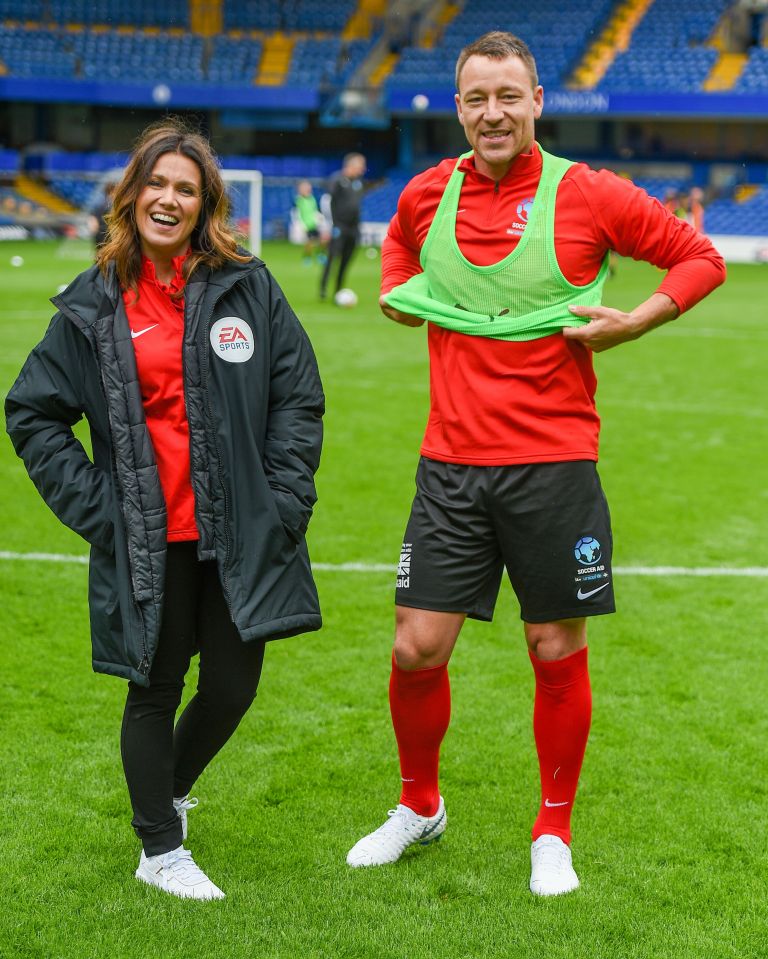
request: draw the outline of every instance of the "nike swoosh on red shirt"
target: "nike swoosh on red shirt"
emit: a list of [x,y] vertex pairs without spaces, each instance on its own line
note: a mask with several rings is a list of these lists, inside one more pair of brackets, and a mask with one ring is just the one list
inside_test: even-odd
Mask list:
[[158,326],[160,324],[155,324],[144,329],[139,331],[135,331],[131,330],[131,334],[132,340],[144,334],[145,333],[150,331]]

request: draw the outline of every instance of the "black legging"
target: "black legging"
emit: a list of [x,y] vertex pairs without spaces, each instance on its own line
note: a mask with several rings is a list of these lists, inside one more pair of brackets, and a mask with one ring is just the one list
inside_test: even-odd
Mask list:
[[[157,652],[149,676],[149,688],[130,682],[122,724],[121,753],[134,816],[132,824],[148,856],[161,854],[182,845],[181,825],[171,799],[185,796],[204,769],[229,739],[254,699],[260,678],[264,652],[264,642],[243,642],[230,618],[221,587],[215,562],[198,562],[195,543],[171,543],[168,548],[164,611]],[[200,660],[197,691],[173,728],[192,654],[199,650]]]
[[320,289],[321,295],[325,295],[328,282],[334,260],[339,257],[339,264],[334,293],[343,287],[344,276],[356,248],[359,234],[357,228],[346,229],[341,228],[337,234],[335,230],[329,245],[326,263],[323,271]]

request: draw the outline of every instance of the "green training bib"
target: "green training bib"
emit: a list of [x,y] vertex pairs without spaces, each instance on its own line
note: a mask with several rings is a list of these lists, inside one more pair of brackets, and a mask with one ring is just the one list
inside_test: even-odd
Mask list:
[[536,339],[556,333],[564,327],[584,325],[588,320],[572,315],[568,309],[570,305],[599,306],[608,269],[607,253],[596,279],[583,286],[571,285],[560,269],[555,255],[554,224],[557,187],[572,161],[550,155],[539,147],[543,160],[541,177],[522,236],[513,251],[498,263],[487,266],[474,265],[461,253],[456,238],[456,217],[464,175],[459,166],[462,160],[473,155],[471,151],[459,157],[446,187],[422,248],[420,259],[423,271],[391,290],[384,298],[388,305],[403,312],[416,315],[451,330],[465,334],[519,341]]

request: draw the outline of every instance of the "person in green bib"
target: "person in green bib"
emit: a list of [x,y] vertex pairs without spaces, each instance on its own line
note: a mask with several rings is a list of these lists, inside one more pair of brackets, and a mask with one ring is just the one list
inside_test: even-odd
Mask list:
[[320,239],[321,215],[317,200],[313,193],[311,181],[303,180],[297,184],[297,192],[294,199],[294,206],[299,220],[304,230],[305,238],[303,249],[303,261],[305,265],[311,265],[314,254]]
[[[571,816],[591,721],[591,694],[587,658],[587,618],[614,612],[611,521],[597,471],[599,425],[592,355],[635,339],[689,309],[724,280],[724,263],[709,241],[625,178],[550,154],[535,141],[535,125],[545,106],[533,56],[523,41],[509,33],[492,32],[462,49],[456,66],[456,110],[471,150],[419,174],[404,188],[382,249],[381,309],[386,317],[411,328],[426,324],[430,363],[430,411],[416,477],[416,493],[404,536],[396,581],[396,624],[389,697],[402,777],[400,801],[385,823],[355,844],[346,858],[352,868],[394,863],[409,846],[440,839],[448,822],[438,779],[439,751],[451,717],[448,663],[466,617],[491,621],[504,568],[519,601],[524,635],[535,677],[534,732],[540,772],[540,798],[532,829],[530,888],[535,895],[561,895],[579,887],[571,852]],[[611,251],[651,263],[666,273],[655,291],[628,313],[601,303]],[[521,812],[507,808],[502,796],[495,808],[478,810],[477,815],[508,820]]]

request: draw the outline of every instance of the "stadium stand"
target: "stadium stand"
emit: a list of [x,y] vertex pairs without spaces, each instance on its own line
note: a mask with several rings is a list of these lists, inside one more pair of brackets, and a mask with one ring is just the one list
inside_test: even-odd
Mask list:
[[764,48],[753,49],[745,67],[734,88],[738,92],[752,94],[768,90],[768,49]]
[[386,87],[425,89],[454,84],[453,71],[456,58],[461,48],[481,34],[492,29],[512,29],[526,40],[537,60],[541,82],[546,86],[559,87],[567,74],[572,70],[591,34],[598,29],[609,13],[612,6],[611,0],[573,0],[569,3],[567,17],[562,16],[562,3],[557,0],[540,0],[534,5],[527,5],[510,16],[510,4],[504,0],[468,0],[463,8],[446,27],[440,44],[432,48],[407,47],[386,82]]
[[26,78],[34,78],[42,76],[52,79],[71,78],[76,75],[77,62],[74,53],[63,48],[59,34],[52,30],[1,26],[0,31],[0,59],[4,64],[8,74]]
[[707,232],[713,234],[736,234],[744,236],[765,236],[768,232],[768,187],[762,186],[751,195],[747,200],[740,202],[734,199],[716,199],[706,208],[705,223]]
[[73,52],[81,63],[82,77],[86,79],[111,79],[126,82],[136,82],[138,76],[143,81],[175,81],[200,82],[204,80],[202,65],[203,49],[203,38],[190,35],[178,36],[130,33],[126,34],[111,31],[103,33],[80,33],[72,35],[71,39]]
[[262,44],[255,38],[245,40],[224,35],[220,35],[213,38],[210,57],[207,69],[207,78],[210,82],[220,84],[242,85],[253,81],[262,55]]
[[331,5],[324,0],[277,0],[267,3],[262,0],[228,0],[224,6],[224,26],[226,30],[307,31],[340,32],[355,9],[355,0],[336,0]]
[[636,92],[650,91],[667,92],[695,92],[701,89],[718,58],[718,52],[714,47],[706,45],[723,13],[731,4],[731,0],[654,0],[632,34],[631,43],[626,51],[618,55],[597,87],[601,90]]
[[286,77],[287,84],[321,87],[331,82],[337,74],[337,67],[341,52],[341,40],[338,36],[331,39],[312,39],[300,40],[295,44],[289,70]]
[[[189,29],[190,24],[188,0],[165,0],[161,3],[156,0],[50,0],[45,5],[46,11],[54,22],[61,24],[111,25],[126,25],[167,28],[172,27]],[[29,20],[31,15],[25,14],[24,19]]]
[[44,0],[0,0],[0,19],[16,21],[20,20],[41,21],[44,17],[46,6]]

